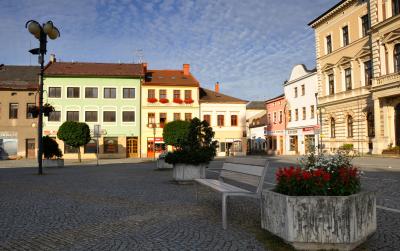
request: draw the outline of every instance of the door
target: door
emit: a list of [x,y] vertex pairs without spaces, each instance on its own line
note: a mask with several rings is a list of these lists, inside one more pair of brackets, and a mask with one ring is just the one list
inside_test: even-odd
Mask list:
[[311,152],[315,152],[315,139],[314,135],[306,135],[305,138],[305,153],[307,154]]
[[26,139],[26,158],[35,158],[35,139]]
[[130,137],[126,139],[126,153],[128,158],[134,158],[138,157],[138,138],[136,137]]
[[155,151],[154,153],[155,147],[154,142],[153,140],[149,140],[148,138],[147,143],[147,157],[150,158],[154,158],[155,156]]
[[395,144],[398,146],[400,146],[400,102],[395,108]]

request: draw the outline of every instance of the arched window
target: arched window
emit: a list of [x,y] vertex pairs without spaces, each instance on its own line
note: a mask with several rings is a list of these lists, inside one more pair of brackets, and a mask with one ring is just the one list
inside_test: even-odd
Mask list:
[[396,44],[394,48],[394,60],[395,72],[400,72],[400,44]]
[[352,116],[348,115],[350,116],[347,116],[347,127],[348,137],[351,137],[349,138],[353,137],[353,120]]
[[335,138],[336,135],[335,134],[336,131],[335,126],[335,119],[333,118],[332,117],[330,121],[331,133],[331,138]]
[[368,112],[367,117],[368,136],[369,137],[374,137],[375,135],[374,118],[374,116],[372,112]]

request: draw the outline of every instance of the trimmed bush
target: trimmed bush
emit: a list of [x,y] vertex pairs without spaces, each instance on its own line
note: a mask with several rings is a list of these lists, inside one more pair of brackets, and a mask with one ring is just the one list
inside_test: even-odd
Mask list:
[[44,136],[42,139],[43,147],[43,152],[44,158],[49,159],[56,157],[56,158],[60,158],[62,157],[62,153],[59,147],[57,142],[52,138],[48,136]]
[[88,143],[91,139],[89,126],[85,123],[70,121],[65,121],[60,127],[56,136],[60,139],[64,141],[64,143],[72,147],[78,148],[78,158],[81,163],[81,156],[80,147]]

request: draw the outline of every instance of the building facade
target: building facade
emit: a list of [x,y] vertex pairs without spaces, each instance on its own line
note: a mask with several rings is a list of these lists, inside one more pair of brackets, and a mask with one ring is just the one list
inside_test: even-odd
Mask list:
[[208,122],[215,133],[214,138],[218,143],[217,156],[241,156],[246,155],[246,105],[247,101],[239,99],[220,93],[219,88],[219,82],[215,86],[215,91],[203,88],[200,88],[200,118]]
[[[95,125],[101,125],[101,138],[94,138],[85,146],[81,148],[82,158],[96,158],[97,144],[99,144],[99,158],[113,158],[140,157],[140,125],[141,111],[140,107],[141,95],[141,82],[145,76],[142,64],[119,64],[97,63],[77,63],[57,62],[53,61],[45,68],[44,88],[45,92],[44,102],[52,105],[56,109],[44,121],[43,134],[56,137],[58,129],[64,121],[71,121],[86,122],[93,131]],[[62,141],[57,139],[65,158],[77,158],[77,150],[66,145]]]
[[39,67],[27,66],[16,66],[0,65],[0,159],[31,158],[35,158],[37,155],[37,118],[34,118],[28,109],[36,105],[36,96],[39,80],[38,74],[40,70]]
[[[263,140],[265,144],[261,144],[266,152],[266,142],[265,138],[266,132],[264,132],[264,128],[266,131],[266,110],[265,101],[250,101],[246,106],[246,125],[247,147],[247,154],[251,154],[254,148],[256,140],[259,136],[260,138],[259,142]],[[264,121],[263,125],[257,126],[256,124],[258,120],[261,125],[261,119],[264,115]],[[258,151],[257,149],[253,151]],[[257,129],[257,127],[261,127]],[[261,134],[258,133],[261,132]]]
[[265,135],[267,143],[267,154],[279,155],[284,154],[285,150],[285,133],[287,121],[287,106],[284,94],[283,94],[271,99],[270,99],[265,102],[267,118],[266,134]]
[[151,158],[157,157],[161,153],[167,150],[162,134],[164,125],[170,121],[179,120],[190,120],[195,117],[199,118],[200,113],[199,94],[199,83],[191,73],[189,64],[184,64],[182,70],[146,70],[145,80],[142,85],[142,115],[141,132],[142,136],[141,143],[142,145],[141,156]]
[[318,108],[322,114],[322,130],[321,139],[324,151],[334,152],[346,144],[350,144],[360,153],[371,152],[373,136],[370,122],[373,111],[373,103],[370,97],[370,91],[372,83],[372,61],[369,32],[370,28],[369,1],[351,0],[343,0],[314,20],[309,24],[315,31],[316,53],[318,85]]
[[319,138],[319,128],[316,109],[317,77],[316,70],[309,70],[303,65],[296,65],[292,70],[289,80],[284,83],[284,92],[287,103],[288,123],[287,122],[285,137],[286,149],[285,154],[293,155],[296,154],[304,154],[309,152],[309,150],[314,150],[318,146]]
[[370,121],[371,129],[373,125],[375,130],[371,130],[375,137],[373,141],[373,153],[377,154],[381,154],[383,150],[396,146],[400,146],[400,50],[400,0],[370,0],[371,18],[372,56],[373,74],[373,78],[371,91],[374,110],[367,115],[373,114],[374,121]]
[[267,129],[266,124],[267,126],[267,116],[266,111],[263,111],[249,118],[249,135],[248,148],[249,146],[248,153],[251,154],[263,154],[267,153],[267,143],[266,139]]

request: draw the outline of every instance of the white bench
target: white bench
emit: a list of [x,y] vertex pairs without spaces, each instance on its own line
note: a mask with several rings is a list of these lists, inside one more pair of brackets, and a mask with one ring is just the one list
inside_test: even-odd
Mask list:
[[[268,161],[264,159],[237,158],[228,160],[224,163],[218,180],[214,179],[195,179],[196,185],[196,200],[198,197],[198,192],[197,183],[208,187],[222,194],[222,223],[223,229],[227,229],[226,202],[228,196],[245,196],[260,199],[266,173],[268,165]],[[228,183],[232,181],[236,183],[254,188],[254,191]]]

